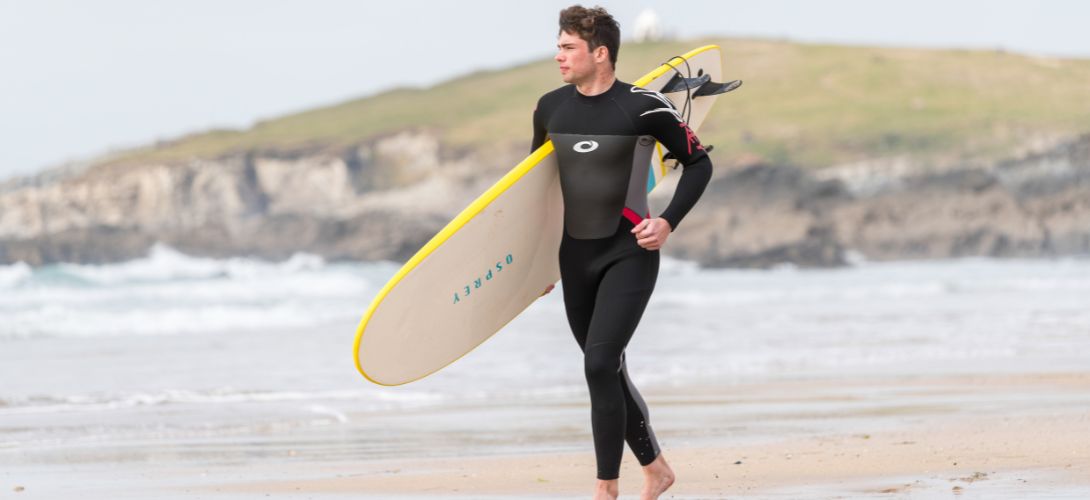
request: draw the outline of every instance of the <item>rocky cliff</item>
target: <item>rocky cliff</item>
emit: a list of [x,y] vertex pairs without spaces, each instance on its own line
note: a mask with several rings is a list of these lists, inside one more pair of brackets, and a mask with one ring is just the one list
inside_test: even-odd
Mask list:
[[890,169],[888,161],[808,172],[797,168],[756,163],[716,177],[709,186],[701,207],[682,223],[686,227],[670,240],[676,254],[713,266],[766,267],[782,263],[810,266],[843,265],[852,257],[876,260],[945,258],[971,256],[1010,257],[1047,257],[1065,255],[1090,254],[1090,135],[1083,135],[1045,150],[990,165]]
[[[256,150],[216,158],[157,164],[105,166],[9,182],[0,188],[0,262],[39,265],[55,262],[111,262],[142,256],[154,242],[163,242],[190,254],[215,256],[242,255],[281,258],[302,250],[335,259],[406,259],[526,153],[522,145],[475,152],[444,147],[437,134],[424,130],[411,130],[376,138],[344,149],[266,153]],[[1090,134],[992,165],[892,168],[887,160],[811,171],[757,160],[729,162],[716,158],[716,172],[701,201],[672,236],[663,253],[710,266],[765,267],[785,263],[807,266],[841,266],[855,256],[878,260],[971,256],[1048,256],[1090,253]],[[652,196],[653,214],[665,207],[673,188],[670,181]]]
[[432,133],[410,131],[376,139],[347,150],[265,154],[256,152],[176,163],[95,168],[75,174],[12,182],[0,191],[0,262],[22,261],[35,265],[60,261],[101,262],[124,260],[143,255],[152,243],[161,241],[191,254],[217,256],[245,254],[279,259],[298,251],[314,252],[334,259],[406,259],[458,210],[503,173],[485,168],[468,153],[453,158],[445,153]]

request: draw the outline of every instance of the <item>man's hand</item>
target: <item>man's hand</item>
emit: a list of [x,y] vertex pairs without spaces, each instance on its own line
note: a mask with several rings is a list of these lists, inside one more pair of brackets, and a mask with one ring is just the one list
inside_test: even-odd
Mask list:
[[663,246],[672,230],[672,228],[666,220],[660,217],[652,219],[644,219],[631,230],[635,235],[640,246],[648,250],[658,250]]

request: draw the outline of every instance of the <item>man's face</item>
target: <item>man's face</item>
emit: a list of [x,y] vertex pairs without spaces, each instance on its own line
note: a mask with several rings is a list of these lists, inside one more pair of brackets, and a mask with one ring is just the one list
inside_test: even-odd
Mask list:
[[[559,63],[559,68],[564,82],[579,84],[592,78],[595,73],[595,55],[588,50],[588,43],[577,35],[562,31],[557,42],[558,52],[554,59]],[[599,47],[594,52],[606,52],[605,47]]]

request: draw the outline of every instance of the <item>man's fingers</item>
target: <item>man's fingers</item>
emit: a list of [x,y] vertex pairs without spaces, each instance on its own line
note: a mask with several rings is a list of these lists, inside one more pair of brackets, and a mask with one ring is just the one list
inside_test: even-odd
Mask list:
[[655,234],[659,229],[659,225],[656,219],[647,219],[648,223],[645,229],[648,235]]
[[635,234],[638,245],[648,250],[657,250],[661,247],[665,240],[665,236],[659,238],[659,233],[666,228],[653,219],[643,219],[630,231]]
[[653,221],[653,219],[645,219],[639,224],[645,227],[640,228],[636,228],[641,230],[638,234],[639,237],[645,238],[655,235],[658,226]]

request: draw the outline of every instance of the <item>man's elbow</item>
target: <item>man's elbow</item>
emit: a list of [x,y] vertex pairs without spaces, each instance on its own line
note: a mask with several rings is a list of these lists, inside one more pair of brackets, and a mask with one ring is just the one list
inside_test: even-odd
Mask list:
[[707,155],[703,155],[698,159],[688,164],[684,164],[683,176],[690,176],[700,180],[705,184],[710,180],[712,172],[712,164],[710,159]]

